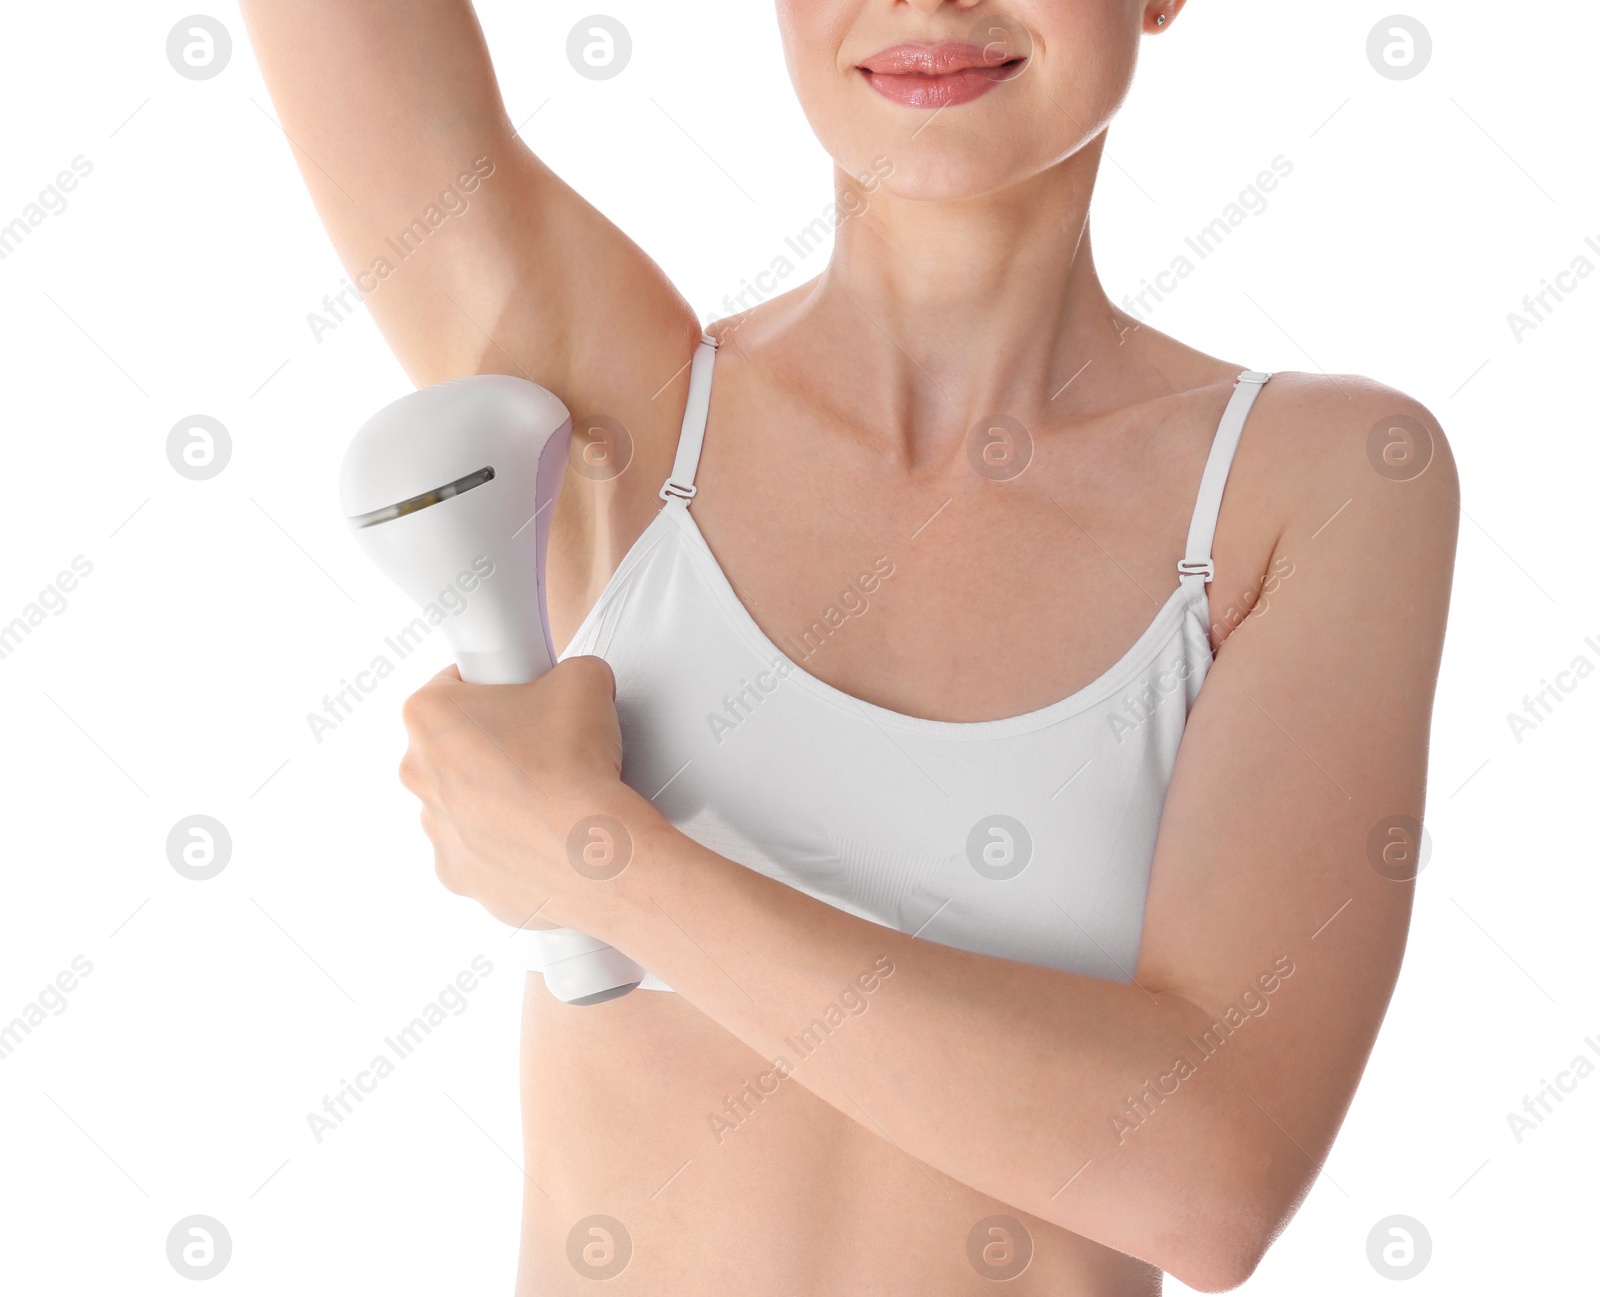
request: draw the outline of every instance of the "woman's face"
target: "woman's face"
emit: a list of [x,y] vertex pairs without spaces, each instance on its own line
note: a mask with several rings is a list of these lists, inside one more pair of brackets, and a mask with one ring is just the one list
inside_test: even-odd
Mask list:
[[1179,5],[1158,6],[1147,0],[820,0],[776,0],[790,75],[808,120],[828,153],[848,174],[885,176],[882,187],[901,198],[949,200],[986,194],[1026,179],[1076,152],[1103,129],[1120,104],[1131,82],[1147,12],[1175,12]]

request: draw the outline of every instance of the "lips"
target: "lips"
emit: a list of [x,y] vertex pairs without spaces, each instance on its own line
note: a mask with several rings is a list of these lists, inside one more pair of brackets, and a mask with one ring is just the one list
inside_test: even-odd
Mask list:
[[897,103],[916,108],[942,108],[972,101],[1020,73],[1026,59],[1009,57],[1002,45],[982,46],[965,42],[947,42],[936,44],[904,43],[881,50],[856,65],[874,91]]

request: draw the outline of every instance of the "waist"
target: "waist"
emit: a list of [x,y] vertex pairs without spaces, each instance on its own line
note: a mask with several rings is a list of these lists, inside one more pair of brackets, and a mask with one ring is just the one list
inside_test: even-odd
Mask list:
[[[1058,1297],[1148,1297],[1158,1290],[1158,1273],[1145,1264],[1011,1208],[904,1156],[890,1141],[811,1094],[801,1081],[806,1062],[798,1058],[787,1076],[677,995],[632,996],[578,1010],[556,1002],[531,981],[523,1009],[522,1092],[526,1173],[535,1185],[524,1190],[521,1294],[590,1291],[599,1271],[625,1247],[630,1259],[615,1279],[616,1290],[672,1297],[737,1291],[743,1297],[912,1297],[957,1297],[1007,1275],[1007,1267],[1028,1258],[1007,1291]],[[574,1226],[582,1226],[576,1252],[569,1246]]]

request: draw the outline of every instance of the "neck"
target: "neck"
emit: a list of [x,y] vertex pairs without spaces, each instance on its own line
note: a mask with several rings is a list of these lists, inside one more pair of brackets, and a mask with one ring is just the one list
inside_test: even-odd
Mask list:
[[1129,323],[1112,307],[1099,281],[1090,249],[1088,210],[1104,134],[1071,157],[1018,186],[980,197],[950,202],[900,199],[882,190],[864,196],[846,173],[835,172],[840,211],[854,211],[837,228],[832,259],[805,301],[804,315],[818,347],[848,366],[853,392],[872,393],[858,415],[862,423],[909,445],[913,458],[920,458],[916,443],[947,445],[983,417],[1005,413],[1026,422],[1069,419],[1098,384],[1090,377],[1099,362],[1115,358]]

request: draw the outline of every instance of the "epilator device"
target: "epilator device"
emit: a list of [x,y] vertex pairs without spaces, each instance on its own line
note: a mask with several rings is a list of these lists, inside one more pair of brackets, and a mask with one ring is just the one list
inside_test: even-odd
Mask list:
[[[407,594],[435,616],[454,652],[463,681],[504,685],[533,681],[552,668],[556,660],[546,612],[545,559],[552,507],[563,477],[572,430],[570,413],[559,399],[541,386],[517,377],[490,374],[465,377],[415,391],[384,407],[360,428],[345,455],[340,478],[341,509],[365,553]],[[542,965],[547,988],[566,1004],[592,1005],[627,994],[641,982],[645,970],[611,947],[572,929],[530,929],[525,933]],[[449,614],[440,610],[447,595]]]

